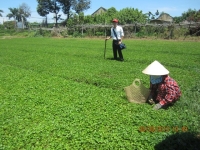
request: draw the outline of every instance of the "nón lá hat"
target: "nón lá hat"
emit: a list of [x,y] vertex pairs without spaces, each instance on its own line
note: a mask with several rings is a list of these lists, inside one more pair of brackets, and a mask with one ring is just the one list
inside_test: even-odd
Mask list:
[[142,71],[142,73],[149,75],[165,75],[169,74],[169,71],[161,64],[157,61],[156,60],[153,62]]

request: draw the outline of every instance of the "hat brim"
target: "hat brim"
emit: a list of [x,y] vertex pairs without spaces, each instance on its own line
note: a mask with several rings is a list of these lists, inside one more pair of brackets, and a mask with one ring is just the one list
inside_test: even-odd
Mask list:
[[113,19],[112,22],[118,23],[118,20],[117,19]]
[[152,63],[141,72],[148,75],[165,75],[169,74],[169,71],[161,64],[157,61],[155,61]]

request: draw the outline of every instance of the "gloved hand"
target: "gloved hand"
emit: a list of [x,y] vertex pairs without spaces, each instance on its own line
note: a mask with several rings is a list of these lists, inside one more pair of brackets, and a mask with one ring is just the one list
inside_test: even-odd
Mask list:
[[163,106],[159,103],[157,104],[152,108],[155,110],[157,110],[161,108]]
[[155,104],[155,103],[151,95],[150,94],[147,100],[150,104]]
[[155,104],[154,100],[153,99],[149,99],[148,102],[151,104]]

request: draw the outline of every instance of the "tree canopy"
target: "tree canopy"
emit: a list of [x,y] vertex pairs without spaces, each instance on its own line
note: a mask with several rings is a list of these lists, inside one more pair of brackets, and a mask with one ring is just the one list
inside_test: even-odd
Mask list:
[[[96,15],[93,16],[89,15],[82,17],[84,21],[81,22],[81,24],[111,24],[114,17],[118,19],[120,24],[125,24],[129,23],[129,24],[137,22],[140,23],[144,23],[146,21],[147,17],[147,16],[137,9],[131,8],[125,8],[119,11],[117,11],[114,7],[110,7],[112,8],[106,9],[108,10],[104,13]],[[67,25],[69,26],[74,25],[80,24],[80,16],[78,15],[73,15],[68,21]],[[77,19],[79,19],[78,23],[77,20]]]
[[8,8],[10,11],[9,15],[8,13],[7,16],[10,20],[12,18],[17,21],[21,21],[20,14],[19,13],[19,9],[17,8]]
[[174,22],[177,23],[184,21],[193,22],[191,21],[195,22],[199,22],[200,20],[200,8],[199,10],[193,9],[195,10],[189,9],[187,11],[182,13],[182,16],[176,17],[174,17]]
[[73,10],[78,14],[90,8],[90,0],[37,0],[38,2],[37,11],[39,15],[44,16],[48,15],[50,13],[54,13],[55,15],[56,25],[57,27],[57,20],[60,19],[61,15],[58,15],[58,14],[61,9],[63,13],[67,15],[67,20],[69,19],[72,12],[71,11]]
[[1,13],[3,13],[3,10],[0,10],[0,16],[2,17],[2,14]]
[[84,11],[85,10],[89,9],[90,7],[90,3],[92,3],[88,0],[74,0],[72,4],[72,9],[75,10],[76,13],[78,14]]
[[61,15],[58,15],[58,14],[60,10],[60,5],[59,0],[37,0],[38,2],[37,11],[40,16],[45,16],[49,14],[49,13],[53,13],[56,15],[54,16],[56,23],[56,27],[57,25],[57,21],[60,19]]
[[37,10],[37,11],[39,15],[44,17],[45,16],[48,14],[49,14],[49,1],[47,0],[42,0],[44,1],[38,0],[36,1],[38,1]]

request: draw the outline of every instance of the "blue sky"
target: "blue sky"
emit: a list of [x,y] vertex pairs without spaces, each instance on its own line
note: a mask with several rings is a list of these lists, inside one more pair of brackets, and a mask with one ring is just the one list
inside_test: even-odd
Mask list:
[[[183,12],[187,11],[189,8],[199,10],[200,8],[200,0],[91,0],[91,4],[90,6],[91,8],[85,11],[85,15],[90,15],[100,7],[103,7],[107,9],[113,7],[115,7],[118,11],[124,8],[136,8],[144,13],[146,13],[150,11],[153,13],[155,13],[157,9],[160,12],[164,12],[169,14],[173,17],[177,16],[181,16]],[[17,8],[23,3],[27,4],[30,7],[31,11],[31,17],[27,19],[29,20],[27,21],[34,22],[42,22],[43,17],[42,17],[38,15],[36,10],[37,6],[37,0],[5,0],[1,0],[0,5],[0,9],[4,11],[4,13],[2,13],[3,17],[0,17],[0,23],[2,24],[3,20],[6,21],[9,19],[6,16],[9,12],[8,8]],[[51,15],[48,15],[48,20],[52,22],[53,20],[53,14],[49,14]],[[66,17],[63,13],[62,18],[66,19]]]

